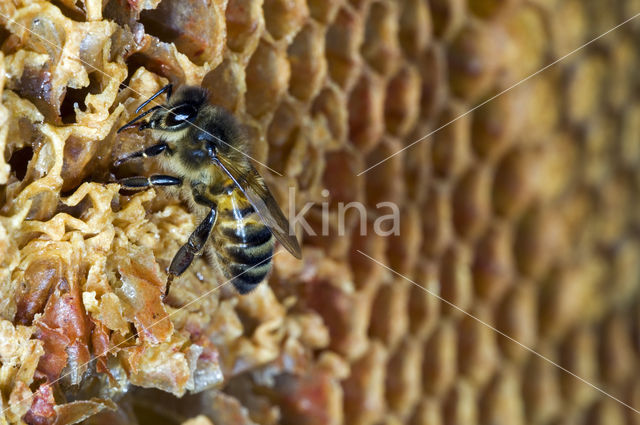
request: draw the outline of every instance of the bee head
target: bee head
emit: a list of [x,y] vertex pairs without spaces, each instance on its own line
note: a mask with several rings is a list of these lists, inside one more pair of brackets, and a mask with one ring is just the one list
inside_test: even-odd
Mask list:
[[171,95],[171,85],[167,85],[159,91],[137,108],[136,113],[158,96],[164,92],[167,92],[167,103],[163,105],[157,105],[140,114],[119,129],[118,133],[123,130],[134,126],[144,117],[151,114],[149,119],[138,124],[138,131],[149,128],[155,130],[159,133],[166,133],[180,131],[195,121],[201,108],[207,101],[208,96],[206,90],[199,87],[187,86],[183,86],[178,89],[175,94]]

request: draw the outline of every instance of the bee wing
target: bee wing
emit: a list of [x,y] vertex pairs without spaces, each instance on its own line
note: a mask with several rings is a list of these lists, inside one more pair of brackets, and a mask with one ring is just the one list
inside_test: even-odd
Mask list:
[[276,201],[259,174],[251,164],[249,172],[242,172],[230,162],[220,157],[216,157],[216,162],[221,168],[234,182],[240,189],[254,208],[264,223],[280,243],[295,257],[299,259],[302,259],[301,249],[295,234],[289,233],[289,223]]

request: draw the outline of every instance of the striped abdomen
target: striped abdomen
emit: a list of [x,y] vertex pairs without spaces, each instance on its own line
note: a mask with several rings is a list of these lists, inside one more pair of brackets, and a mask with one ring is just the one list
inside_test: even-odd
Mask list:
[[229,195],[222,196],[218,203],[218,218],[214,231],[213,239],[216,245],[216,254],[225,277],[230,280],[240,294],[246,294],[255,288],[267,275],[271,267],[271,259],[274,249],[274,239],[270,231],[262,222],[246,199],[236,191]]

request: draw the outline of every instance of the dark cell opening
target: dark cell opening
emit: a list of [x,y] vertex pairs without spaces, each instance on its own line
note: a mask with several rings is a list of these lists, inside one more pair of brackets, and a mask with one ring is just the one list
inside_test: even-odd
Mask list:
[[60,108],[60,115],[61,119],[64,124],[71,124],[76,122],[76,118],[74,104],[77,103],[81,111],[86,111],[85,97],[89,94],[97,94],[101,92],[101,86],[94,72],[89,75],[90,84],[86,87],[76,89],[68,87],[64,98]]
[[26,174],[29,162],[33,156],[33,150],[30,146],[26,146],[22,148],[15,151],[11,156],[9,163],[12,171],[18,180],[22,181]]
[[7,29],[3,28],[5,27],[0,26],[0,46],[8,39],[11,34],[11,32]]
[[213,59],[217,34],[216,26],[215,9],[211,1],[196,0],[184,1],[165,1],[160,2],[157,8],[141,11],[139,21],[144,27],[146,33],[155,37],[165,43],[173,43],[178,51],[188,56],[190,60],[199,65],[203,65],[205,61]]
[[[127,59],[128,73],[129,76],[133,76],[136,70],[141,67],[144,67],[151,72],[155,73],[171,80],[173,80],[170,70],[174,70],[173,66],[166,62],[162,62],[157,59],[158,58],[147,56],[141,53],[135,53]],[[123,83],[128,85],[131,77],[127,77]]]
[[86,19],[83,2],[77,1],[75,3],[75,8],[71,7],[64,2],[59,0],[52,0],[51,3],[55,5],[62,13],[66,17],[76,21],[84,22]]
[[[146,33],[154,36],[166,43],[171,43],[176,41],[181,35],[175,28],[171,27],[171,21],[167,19],[167,10],[143,10],[140,15],[140,21],[144,26]],[[171,6],[159,5],[158,8],[162,7],[164,9],[171,9]]]

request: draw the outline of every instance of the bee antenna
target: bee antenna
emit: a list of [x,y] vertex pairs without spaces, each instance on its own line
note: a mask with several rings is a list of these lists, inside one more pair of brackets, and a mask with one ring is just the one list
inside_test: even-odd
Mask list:
[[152,112],[160,108],[162,108],[162,105],[157,105],[137,116],[133,119],[121,127],[117,130],[117,134],[118,134],[122,131],[132,126],[141,119]]
[[162,94],[162,93],[167,92],[167,98],[168,100],[171,96],[172,90],[172,84],[170,83],[165,86],[158,91],[148,99],[139,106],[138,107],[135,111],[136,115],[143,108],[157,97]]

